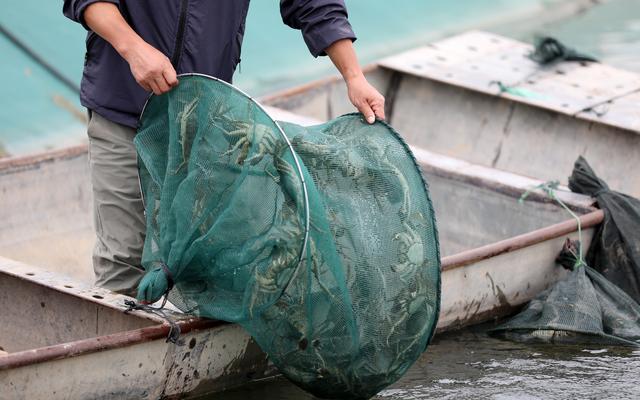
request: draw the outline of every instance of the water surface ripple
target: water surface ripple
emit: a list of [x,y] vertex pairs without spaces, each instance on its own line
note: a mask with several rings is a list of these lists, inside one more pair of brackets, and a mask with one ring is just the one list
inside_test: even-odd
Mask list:
[[[437,336],[428,350],[403,378],[392,387],[380,393],[375,399],[382,400],[443,399],[484,399],[507,400],[562,399],[640,399],[640,350],[627,348],[595,346],[527,345],[505,341],[489,337],[484,331],[485,326]],[[283,379],[275,379],[211,397],[222,400],[263,400],[267,399],[296,400],[315,399]]]

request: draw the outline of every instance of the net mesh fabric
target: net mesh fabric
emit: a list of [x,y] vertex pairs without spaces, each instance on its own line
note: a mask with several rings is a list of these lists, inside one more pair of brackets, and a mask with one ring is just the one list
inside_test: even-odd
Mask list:
[[[292,170],[287,178],[291,186],[286,188],[278,182],[285,173],[274,170],[274,157],[261,147],[267,145],[280,146],[285,144],[272,120],[247,102],[245,97],[228,86],[218,84],[215,91],[207,88],[205,77],[182,78],[181,88],[166,96],[153,97],[147,106],[135,142],[139,155],[141,185],[145,202],[147,233],[143,255],[143,264],[147,270],[157,271],[157,263],[166,263],[177,286],[171,293],[171,301],[183,310],[191,310],[196,314],[231,321],[245,320],[273,302],[279,295],[278,291],[260,285],[264,277],[273,274],[271,258],[276,258],[287,266],[277,276],[280,282],[288,280],[300,255],[306,217],[301,195],[294,199],[291,192],[303,190],[301,180]],[[282,160],[291,159],[292,153],[283,148]]]
[[618,287],[589,266],[579,263],[576,254],[577,242],[573,243],[567,241],[558,259],[559,263],[572,270],[567,277],[548,289],[542,292],[527,305],[524,310],[505,323],[492,330],[493,334],[517,341],[526,342],[546,342],[568,344],[588,343],[639,346],[640,342],[640,305]]
[[436,225],[427,187],[406,145],[391,128],[382,122],[370,126],[354,113],[317,126],[307,127],[280,123],[292,149],[274,121],[253,101],[227,84],[202,76],[184,76],[177,88],[162,96],[152,97],[145,109],[135,142],[139,153],[141,185],[145,200],[147,231],[143,263],[148,272],[140,287],[141,299],[154,300],[162,294],[165,275],[157,265],[166,265],[175,283],[169,299],[181,309],[197,315],[239,323],[244,326],[283,374],[306,390],[323,397],[367,398],[399,378],[425,349],[434,331],[439,309],[440,287],[440,265]]

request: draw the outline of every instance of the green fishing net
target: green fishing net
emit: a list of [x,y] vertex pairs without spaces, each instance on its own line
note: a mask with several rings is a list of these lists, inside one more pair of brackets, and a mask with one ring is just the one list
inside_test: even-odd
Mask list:
[[440,265],[436,225],[427,187],[407,146],[390,127],[380,121],[368,126],[359,114],[345,115],[328,123],[308,128],[286,123],[276,124],[256,102],[228,84],[212,78],[194,75],[181,77],[179,86],[165,95],[152,97],[144,110],[135,142],[139,156],[141,186],[145,203],[147,227],[143,264],[147,272],[139,287],[139,300],[154,302],[170,289],[169,300],[186,313],[242,324],[285,376],[317,396],[334,398],[367,398],[398,379],[425,349],[434,332],[439,310]]

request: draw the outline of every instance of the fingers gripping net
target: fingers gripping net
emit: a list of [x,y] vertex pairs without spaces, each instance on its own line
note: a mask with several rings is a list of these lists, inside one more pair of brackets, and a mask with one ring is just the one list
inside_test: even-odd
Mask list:
[[367,398],[399,378],[422,353],[434,331],[439,309],[440,267],[435,219],[425,184],[404,142],[383,122],[368,126],[359,115],[347,115],[323,125],[307,128],[291,124],[277,124],[252,100],[225,83],[199,76],[182,77],[179,86],[168,94],[151,99],[144,112],[136,140],[148,227],[142,263],[148,271],[139,288],[139,299],[155,301],[166,291],[164,264],[176,286],[169,292],[172,303],[197,315],[241,323],[285,376],[307,390],[324,397]]

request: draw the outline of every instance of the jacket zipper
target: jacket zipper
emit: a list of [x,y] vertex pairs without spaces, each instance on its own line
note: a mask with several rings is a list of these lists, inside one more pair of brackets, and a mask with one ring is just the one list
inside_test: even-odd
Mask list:
[[188,4],[188,0],[181,0],[179,20],[178,23],[178,28],[176,38],[176,43],[173,54],[171,58],[171,62],[174,67],[177,71],[181,56],[183,47],[184,36],[186,27],[186,20]]

